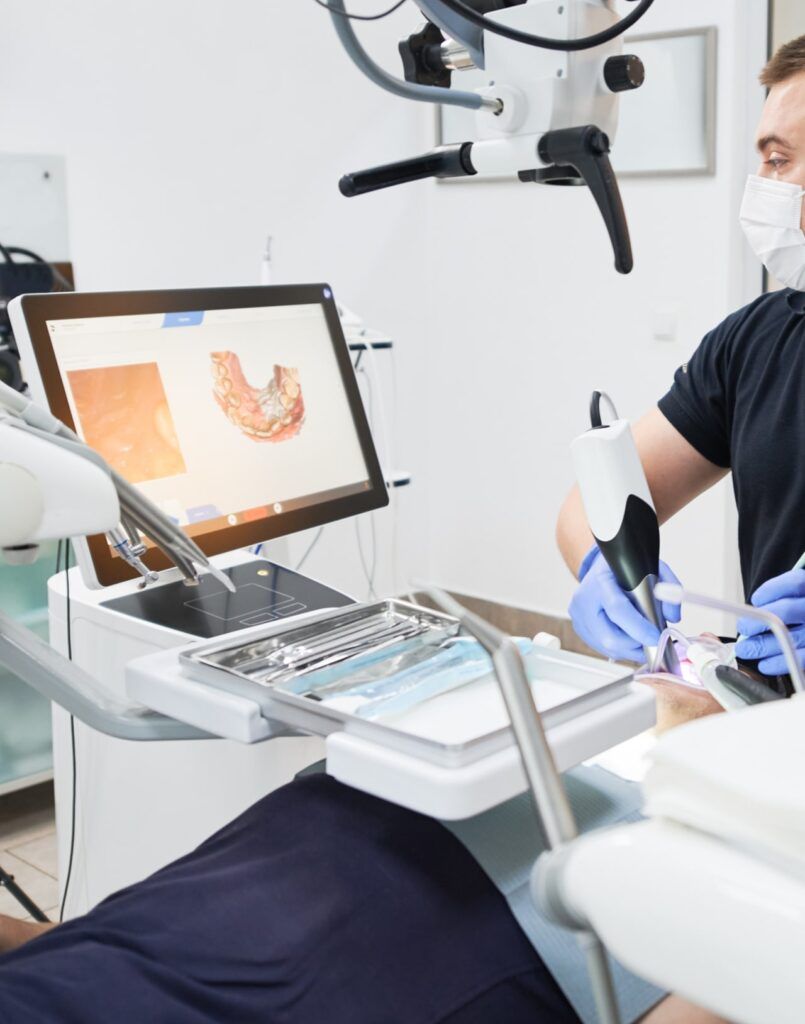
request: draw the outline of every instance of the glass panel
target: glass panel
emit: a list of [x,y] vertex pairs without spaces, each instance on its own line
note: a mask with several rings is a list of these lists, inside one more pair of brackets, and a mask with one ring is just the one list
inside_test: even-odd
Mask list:
[[[50,703],[7,670],[0,668],[0,786],[52,769]],[[48,635],[47,614],[47,579],[54,574],[56,566],[56,542],[41,545],[38,560],[33,565],[21,566],[0,565],[0,607],[46,639]]]
[[21,681],[3,670],[0,674],[0,786],[52,769],[50,703]]

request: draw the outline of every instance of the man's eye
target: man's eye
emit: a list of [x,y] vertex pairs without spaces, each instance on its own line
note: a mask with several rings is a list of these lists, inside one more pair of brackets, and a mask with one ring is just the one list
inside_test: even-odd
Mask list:
[[771,167],[776,171],[780,169],[787,161],[781,158],[772,158],[766,161],[767,166]]

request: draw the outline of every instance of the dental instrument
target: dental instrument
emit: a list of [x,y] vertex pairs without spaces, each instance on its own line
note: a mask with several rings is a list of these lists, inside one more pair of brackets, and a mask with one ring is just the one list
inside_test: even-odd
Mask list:
[[[601,392],[594,392],[591,405],[591,428],[572,442],[571,452],[575,473],[588,522],[598,548],[611,569],[619,585],[635,606],[661,633],[667,625],[661,604],[655,598],[655,589],[660,573],[660,535],[657,515],[628,421],[616,418],[610,423],[602,422],[600,406],[603,399],[614,409],[611,400]],[[667,644],[662,652],[663,665],[668,672],[679,675],[679,662],[672,644]],[[646,649],[648,663],[653,662],[653,652]]]
[[340,612],[333,619],[314,625],[304,625],[279,635],[272,635],[265,639],[250,639],[245,642],[236,636],[224,642],[200,649],[187,658],[195,665],[206,666],[212,671],[232,672],[240,677],[267,687],[282,683],[290,684],[296,692],[307,691],[310,685],[306,677],[347,659],[369,658],[396,645],[435,630],[443,633],[444,625],[417,608],[408,608],[397,602],[385,602]]
[[765,623],[778,640],[790,674],[793,687],[797,694],[805,692],[805,677],[796,655],[796,651],[787,628],[780,618],[774,614],[750,605],[692,592],[680,585],[666,582],[658,582],[654,588],[654,594],[659,601],[683,602],[721,611],[740,617],[754,618]]
[[736,695],[741,701],[743,706],[756,704],[785,699],[783,695],[777,692],[767,685],[753,678],[739,669],[725,665],[718,665],[715,669],[716,677],[726,690]]
[[702,637],[688,644],[686,656],[701,683],[726,711],[745,707],[747,702],[744,698],[745,688],[739,686],[740,680],[733,679],[731,684],[726,683],[717,670],[725,668],[729,670],[736,671],[732,646]]

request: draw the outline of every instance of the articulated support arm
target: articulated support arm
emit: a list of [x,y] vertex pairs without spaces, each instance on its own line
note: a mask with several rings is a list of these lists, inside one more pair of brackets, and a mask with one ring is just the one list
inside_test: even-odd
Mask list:
[[116,700],[99,686],[86,672],[60,654],[29,630],[0,611],[0,662],[43,696],[59,705],[84,723],[108,735],[122,739],[155,741],[211,738],[207,733],[149,710],[132,708]]

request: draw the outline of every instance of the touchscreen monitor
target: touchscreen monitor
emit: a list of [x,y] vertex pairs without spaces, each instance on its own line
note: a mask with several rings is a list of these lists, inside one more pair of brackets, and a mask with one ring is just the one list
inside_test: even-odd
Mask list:
[[[326,284],[290,287],[24,296],[20,303],[27,338],[17,337],[32,392],[124,476],[180,525],[209,556],[385,505],[388,498],[331,291]],[[89,550],[98,583],[109,584],[134,575],[103,538],[90,538]],[[168,564],[160,552],[152,548],[145,559],[155,569]]]

